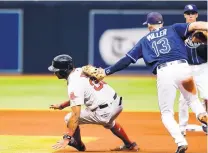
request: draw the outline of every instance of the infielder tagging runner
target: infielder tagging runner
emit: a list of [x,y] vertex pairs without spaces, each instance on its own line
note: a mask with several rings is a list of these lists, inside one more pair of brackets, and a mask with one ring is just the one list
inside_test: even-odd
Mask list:
[[[122,97],[118,96],[114,89],[104,82],[102,81],[98,82],[94,81],[87,76],[83,73],[81,68],[74,68],[71,57],[67,55],[59,55],[54,58],[51,65],[48,69],[52,72],[60,79],[65,79],[67,80],[69,100],[61,104],[51,105],[51,109],[62,109],[68,106],[71,106],[72,112],[67,114],[65,117],[65,121],[68,129],[62,140],[53,146],[54,149],[64,148],[69,145],[75,148],[79,151],[85,151],[86,149],[84,144],[81,139],[80,130],[79,125],[84,124],[96,124],[104,126],[106,128],[111,130],[111,132],[123,141],[124,145],[118,148],[113,149],[113,151],[120,151],[124,150],[129,151],[138,151],[139,149],[136,143],[131,141],[122,127],[119,123],[115,121],[115,120],[122,111],[123,108],[122,103]],[[86,107],[85,109],[81,110],[81,105],[85,105]]]
[[143,58],[146,64],[151,67],[153,73],[157,75],[157,83],[158,97],[159,107],[161,114],[162,121],[168,131],[175,140],[175,142],[178,146],[176,152],[177,153],[185,153],[188,147],[188,144],[185,138],[181,133],[179,126],[174,118],[174,112],[173,108],[176,95],[176,91],[178,88],[183,95],[192,111],[196,114],[196,118],[203,124],[207,124],[207,114],[204,108],[200,102],[197,94],[197,90],[192,76],[190,67],[187,61],[188,57],[185,45],[183,39],[185,36],[187,39],[190,33],[196,30],[208,30],[208,22],[196,22],[189,24],[185,23],[181,23],[170,25],[172,26],[163,27],[163,18],[161,14],[157,12],[152,12],[147,15],[147,20],[143,25],[148,25],[149,33],[140,40],[126,55],[126,56],[119,60],[116,64],[105,69],[99,68],[95,68],[90,65],[83,67],[83,71],[89,71],[88,75],[90,74],[96,78],[100,78],[97,76],[102,76],[109,75],[123,69],[127,67],[132,63],[135,63],[139,58]]
[[[192,74],[198,90],[199,90],[200,94],[200,96],[203,100],[204,107],[205,107],[207,112],[208,94],[208,73],[207,54],[207,47],[202,47],[207,45],[205,44],[196,43],[192,42],[191,37],[189,37],[189,38],[185,40],[185,43],[188,53],[189,60],[188,61],[190,65],[191,71],[192,69]],[[185,137],[186,133],[186,127],[188,123],[189,114],[188,107],[186,100],[183,96],[184,95],[180,94],[179,103],[179,120],[180,130]],[[184,16],[186,20],[186,23],[190,23],[195,22],[198,17],[198,10],[196,6],[197,5],[190,4],[185,6],[184,11]],[[202,128],[205,133],[207,133],[207,128],[208,127],[203,124],[202,123]]]

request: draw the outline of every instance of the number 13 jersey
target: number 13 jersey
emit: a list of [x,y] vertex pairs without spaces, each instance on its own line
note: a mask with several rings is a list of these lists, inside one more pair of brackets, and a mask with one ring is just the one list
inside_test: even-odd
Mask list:
[[179,23],[169,26],[165,27],[152,31],[142,38],[126,55],[127,56],[133,60],[134,64],[139,58],[143,58],[146,64],[151,67],[153,73],[156,74],[156,70],[157,66],[163,63],[172,61],[177,60],[184,59],[188,60],[188,56],[184,42],[184,39],[188,37],[190,34],[188,31],[189,24],[185,23]]
[[67,80],[68,82],[68,93],[71,104],[71,106],[81,105],[85,105],[86,106],[92,110],[98,107],[98,105],[100,105],[112,102],[114,100],[113,97],[115,94],[115,90],[106,83],[102,81],[101,80],[98,84],[94,81],[93,81],[84,75],[83,76],[82,69],[80,68],[76,68],[69,76]]

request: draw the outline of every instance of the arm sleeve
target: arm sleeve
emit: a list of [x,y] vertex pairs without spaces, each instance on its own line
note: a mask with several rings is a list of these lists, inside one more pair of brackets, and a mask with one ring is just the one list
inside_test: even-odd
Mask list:
[[126,68],[127,67],[132,63],[133,63],[132,59],[127,56],[124,57],[118,61],[115,65],[107,67],[106,69],[105,67],[105,71],[106,75],[109,75],[121,70]]
[[115,64],[105,69],[106,76],[107,75],[109,75],[121,70],[125,69],[127,67],[132,63],[136,63],[137,60],[142,57],[141,43],[139,41],[126,55],[126,56],[121,59]]
[[182,38],[186,37],[185,38],[189,37],[191,33],[188,31],[189,25],[191,24],[185,23],[177,23],[172,25],[173,28],[180,37]]
[[84,86],[80,84],[82,83],[79,81],[73,81],[75,82],[71,82],[68,86],[68,94],[71,104],[70,106],[74,107],[72,106],[83,105],[84,103]]
[[138,42],[126,55],[127,56],[132,59],[133,63],[136,63],[138,59],[142,58],[143,56],[142,51],[142,47],[141,43],[142,45],[142,40]]

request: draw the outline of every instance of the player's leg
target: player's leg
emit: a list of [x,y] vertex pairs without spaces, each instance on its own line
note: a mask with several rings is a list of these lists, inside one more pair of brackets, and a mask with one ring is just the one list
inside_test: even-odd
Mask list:
[[[122,151],[127,150],[138,151],[139,149],[139,148],[136,143],[136,142],[131,141],[127,135],[124,129],[119,123],[114,121],[115,122],[111,123],[115,125],[111,128],[110,129],[112,133],[123,141],[124,145],[118,147],[111,150],[112,151],[120,151],[124,150]],[[107,127],[108,126],[104,127],[107,128]]]
[[122,126],[117,122],[115,120],[119,115],[122,111],[123,108],[122,103],[122,99],[118,98],[120,99],[116,99],[112,104],[109,109],[110,109],[112,113],[111,112],[110,120],[104,124],[104,127],[111,130],[112,133],[123,141],[124,145],[121,146],[113,149],[110,151],[120,151],[125,150],[138,151],[139,149],[139,148],[136,143],[136,142],[131,141],[128,136],[126,132]]
[[182,94],[180,92],[179,105],[179,125],[181,132],[185,137],[186,133],[186,127],[188,123],[189,116],[189,112],[188,108],[189,108],[187,103]]
[[164,125],[171,135],[175,140],[175,143],[179,146],[187,145],[187,142],[184,137],[181,133],[180,129],[177,123],[174,118],[174,109],[173,111],[175,97],[176,95],[176,89],[174,86],[174,82],[169,82],[172,80],[167,81],[166,83],[162,82],[163,78],[162,80],[157,79],[158,95],[159,109],[160,107],[162,121]]
[[[79,151],[85,151],[86,149],[85,145],[84,144],[81,139],[80,128],[79,126],[78,126],[75,131],[73,135],[71,140],[68,145],[71,146],[75,148]],[[68,124],[66,123],[70,120],[71,116],[71,113],[68,113],[65,117],[64,119],[66,124]]]
[[195,83],[196,81],[197,89],[199,90],[200,96],[203,100],[202,99],[202,103],[206,111],[208,112],[208,108],[207,104],[208,100],[208,78],[207,80],[208,76],[208,63],[204,63],[206,64],[203,64],[195,66],[194,77]]
[[186,79],[187,80],[183,79],[179,84],[180,85],[178,85],[181,92],[186,100],[188,104],[188,105],[196,115],[197,118],[201,123],[206,124],[207,124],[207,116],[206,112],[204,108],[200,102],[197,94],[197,91],[195,83],[192,76]]
[[176,86],[175,79],[176,79],[178,74],[182,75],[184,74],[180,74],[181,72],[183,73],[182,69],[180,72],[179,68],[180,68],[182,64],[178,65],[174,65],[170,67],[172,68],[166,67],[162,68],[157,70],[157,81],[158,97],[158,101],[161,114],[162,121],[164,125],[168,131],[174,139],[176,144],[178,145],[177,151],[178,153],[179,149],[183,149],[185,151],[187,148],[187,142],[185,138],[181,133],[179,126],[174,118],[174,110],[173,110],[175,98],[176,96],[177,84]]
[[[196,71],[194,73],[194,80],[196,81],[197,89],[199,90],[200,96],[202,100],[202,104],[206,111],[207,113],[208,111],[208,78],[207,80],[208,76],[208,64],[206,63],[207,64],[203,64],[195,66]],[[203,124],[202,125],[202,129],[207,135],[207,126]]]

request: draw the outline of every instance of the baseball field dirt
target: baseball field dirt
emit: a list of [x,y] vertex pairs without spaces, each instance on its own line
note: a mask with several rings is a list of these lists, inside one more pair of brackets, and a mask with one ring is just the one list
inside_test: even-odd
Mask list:
[[[1,151],[1,142],[3,142],[5,138],[10,136],[14,137],[19,136],[35,136],[40,137],[57,136],[57,140],[61,139],[62,135],[65,130],[64,117],[68,111],[40,111],[0,110],[0,149]],[[139,153],[173,153],[176,148],[174,141],[165,128],[162,123],[160,117],[160,113],[156,112],[155,113],[151,112],[123,112],[118,118],[117,120],[124,128],[132,141],[136,141],[140,148]],[[122,142],[109,131],[102,127],[97,125],[81,125],[81,132],[82,136],[87,148],[87,152],[111,152],[110,150],[122,144]],[[187,132],[187,139],[189,144],[189,148],[187,153],[206,153],[207,136],[202,132]],[[64,153],[75,152],[76,150],[68,146],[65,150],[51,151],[57,153]],[[47,153],[47,151],[38,151],[33,150],[29,151],[18,151],[18,153],[37,153],[41,152]],[[198,123],[195,118],[194,114],[190,114],[190,123]],[[57,142],[55,140],[54,142],[50,142],[51,144],[47,146],[49,148]],[[93,140],[88,142],[85,138],[90,138],[90,136]],[[7,143],[11,143],[10,146],[15,145],[15,142],[9,142]],[[24,140],[26,146],[29,140]],[[41,143],[45,143],[42,140]],[[12,153],[16,153],[14,150]]]

